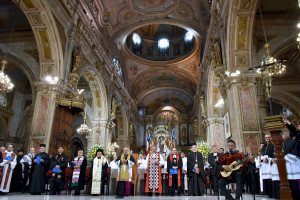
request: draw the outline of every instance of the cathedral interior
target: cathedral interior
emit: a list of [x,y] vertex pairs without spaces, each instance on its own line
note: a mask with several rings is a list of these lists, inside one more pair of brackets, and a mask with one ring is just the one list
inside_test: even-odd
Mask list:
[[[300,120],[300,37],[300,1],[294,0],[102,0],[0,0],[0,57],[2,73],[0,83],[0,146],[13,143],[15,148],[27,151],[31,147],[38,148],[39,144],[46,143],[49,154],[56,154],[58,146],[64,146],[66,153],[74,158],[80,148],[86,152],[88,147],[94,144],[102,144],[111,152],[119,153],[123,147],[127,146],[135,153],[146,152],[147,138],[150,137],[150,145],[157,145],[160,152],[167,153],[173,144],[181,151],[188,151],[192,143],[203,141],[210,145],[224,147],[228,138],[235,140],[240,151],[245,152],[247,145],[258,149],[260,143],[264,141],[265,118],[271,115],[282,115],[296,125]],[[14,86],[12,90],[4,80],[5,74]]]

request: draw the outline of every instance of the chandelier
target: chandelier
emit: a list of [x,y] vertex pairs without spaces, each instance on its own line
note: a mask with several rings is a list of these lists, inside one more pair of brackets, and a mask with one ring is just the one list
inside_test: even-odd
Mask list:
[[269,44],[265,44],[265,45],[267,56],[262,58],[261,63],[261,67],[256,70],[257,74],[262,78],[267,79],[279,77],[282,77],[286,72],[286,65],[283,64],[283,60],[278,60],[273,57],[270,56],[269,50],[270,46]]
[[270,51],[269,50],[270,46],[268,43],[264,25],[263,20],[260,4],[258,4],[259,6],[260,15],[265,41],[266,42],[264,47],[266,50],[266,56],[265,56],[261,59],[261,63],[260,66],[258,66],[251,69],[255,68],[258,75],[263,81],[265,85],[268,98],[269,102],[270,114],[272,116],[274,115],[272,98],[271,94],[272,88],[272,81],[274,78],[281,77],[286,73],[286,67],[287,66],[282,63],[286,60],[278,60],[270,55]]
[[85,113],[83,125],[82,123],[81,126],[77,129],[77,133],[81,135],[85,135],[85,136],[89,135],[89,133],[93,130],[89,128],[86,123],[86,110],[85,108]]
[[7,61],[6,60],[2,60],[1,64],[0,79],[0,93],[8,93],[12,92],[14,85],[11,81],[9,77],[8,76],[4,74],[4,70],[7,63]]

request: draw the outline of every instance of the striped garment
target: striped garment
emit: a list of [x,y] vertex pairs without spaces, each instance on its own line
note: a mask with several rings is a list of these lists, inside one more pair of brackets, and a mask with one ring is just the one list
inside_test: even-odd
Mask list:
[[[79,178],[80,174],[80,168],[76,168],[75,170],[75,167],[73,172],[72,179],[71,187],[77,187],[78,185]],[[79,158],[77,157],[75,157],[73,162],[77,164],[75,165],[82,165],[83,159],[84,161],[84,156],[83,156]]]

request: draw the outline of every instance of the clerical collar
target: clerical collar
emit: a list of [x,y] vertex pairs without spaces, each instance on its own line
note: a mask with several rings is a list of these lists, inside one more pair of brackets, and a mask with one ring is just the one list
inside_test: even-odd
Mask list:
[[217,156],[217,153],[213,153],[214,156]]
[[175,155],[174,153],[173,158],[176,158],[176,154]]
[[197,151],[191,151],[195,153],[198,151],[196,150]]

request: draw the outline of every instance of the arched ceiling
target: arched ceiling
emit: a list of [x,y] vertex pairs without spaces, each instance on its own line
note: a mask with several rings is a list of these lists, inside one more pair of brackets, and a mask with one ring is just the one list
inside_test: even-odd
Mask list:
[[[282,77],[274,79],[272,83],[272,97],[278,102],[297,112],[297,115],[299,115],[298,109],[300,100],[300,55],[296,39],[299,29],[297,29],[297,24],[299,23],[300,15],[298,1],[296,0],[288,0],[284,1],[276,0],[263,0],[260,4],[262,12],[263,21],[266,33],[267,40],[270,45],[270,54],[278,59],[288,60],[284,63],[287,67],[286,74]],[[264,47],[265,41],[259,9],[256,14],[256,19],[254,31],[254,44],[258,59],[254,61],[259,65],[260,59],[266,54]]]
[[[106,38],[102,41],[108,48],[108,52],[110,46],[117,46],[122,53],[124,62],[122,66],[124,72],[127,76],[125,85],[128,90],[139,106],[146,106],[149,102],[161,99],[162,97],[173,98],[183,101],[188,108],[192,106],[197,84],[199,77],[199,68],[202,45],[205,40],[210,17],[210,6],[209,1],[189,0],[190,1],[172,0],[120,0],[116,1],[108,0],[93,0],[86,3],[85,9],[88,18],[92,16],[94,25],[98,31],[102,38]],[[172,34],[180,34],[181,27],[187,31],[193,31],[195,38],[195,47],[193,53],[172,60],[162,61],[155,61],[141,58],[129,52],[125,43],[127,36],[135,30],[137,30],[146,38],[156,37],[158,32],[163,31],[172,32]],[[160,24],[174,25],[172,30],[166,29]]]

